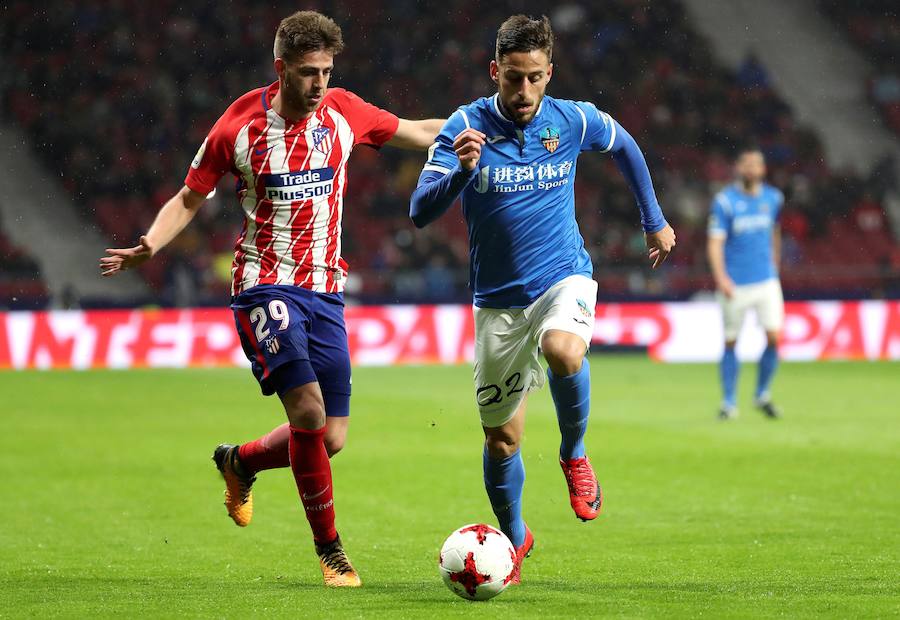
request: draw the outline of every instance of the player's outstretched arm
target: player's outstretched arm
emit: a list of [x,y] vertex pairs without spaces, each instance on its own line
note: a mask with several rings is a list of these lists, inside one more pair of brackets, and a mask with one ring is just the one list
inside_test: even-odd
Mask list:
[[652,180],[644,157],[634,138],[614,120],[615,126],[615,139],[610,150],[618,167],[626,179],[638,204],[652,267],[656,268],[664,262],[675,245],[675,232],[666,221],[654,191]]
[[469,183],[475,178],[482,147],[485,142],[485,134],[475,129],[466,128],[457,135],[453,143],[453,149],[458,160],[457,165],[451,170],[442,172],[425,168],[420,176],[418,184],[410,199],[410,216],[416,227],[422,228],[438,218],[451,206]]
[[413,150],[427,150],[435,141],[436,137],[447,119],[435,119],[415,120],[399,119],[399,124],[394,136],[385,144],[396,147]]
[[109,277],[123,271],[137,267],[144,263],[175,238],[188,225],[207,197],[185,186],[161,208],[147,234],[141,237],[138,245],[130,248],[106,249],[106,256],[100,258],[99,266],[102,276]]

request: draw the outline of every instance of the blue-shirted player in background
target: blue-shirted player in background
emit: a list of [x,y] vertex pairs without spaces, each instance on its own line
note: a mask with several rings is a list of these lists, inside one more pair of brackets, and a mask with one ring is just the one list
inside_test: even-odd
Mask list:
[[767,417],[774,419],[780,416],[770,397],[770,387],[778,362],[777,343],[784,316],[783,297],[777,269],[780,256],[780,229],[777,222],[785,198],[780,191],[764,182],[766,168],[763,153],[755,148],[745,148],[738,152],[735,167],[737,180],[717,194],[712,203],[708,234],[708,255],[723,313],[725,347],[720,367],[723,396],[719,417],[724,420],[737,417],[736,390],[739,367],[735,346],[747,309],[753,309],[761,326],[766,332],[767,344],[759,362],[755,404]]
[[514,582],[519,582],[521,563],[533,546],[533,538],[521,516],[521,502],[525,473],[519,445],[523,434],[526,394],[544,385],[539,350],[549,365],[547,373],[561,433],[560,459],[575,514],[584,521],[596,518],[602,501],[601,490],[585,452],[584,439],[589,414],[590,374],[585,355],[592,338],[597,285],[592,279],[592,265],[575,219],[574,186],[577,159],[582,151],[610,152],[629,183],[638,202],[652,266],[661,265],[675,244],[675,234],[662,215],[643,155],[630,134],[591,103],[556,99],[543,95],[552,74],[552,33],[549,20],[517,15],[506,20],[499,29],[490,73],[499,93],[459,108],[447,121],[432,148],[411,202],[411,218],[419,228],[440,217],[461,195],[470,241],[470,279],[474,289],[476,398],[486,439],[483,460],[485,488],[498,521],[517,549]]

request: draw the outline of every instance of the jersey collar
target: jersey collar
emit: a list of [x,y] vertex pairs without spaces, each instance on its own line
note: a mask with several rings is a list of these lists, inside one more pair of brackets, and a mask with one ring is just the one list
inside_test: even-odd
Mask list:
[[[491,97],[491,102],[488,106],[497,118],[502,122],[510,126],[514,126],[516,124],[506,117],[501,111],[499,105],[499,94],[496,94]],[[545,98],[543,98],[533,118],[526,126],[520,129],[525,129],[535,122],[536,119],[540,116]]]

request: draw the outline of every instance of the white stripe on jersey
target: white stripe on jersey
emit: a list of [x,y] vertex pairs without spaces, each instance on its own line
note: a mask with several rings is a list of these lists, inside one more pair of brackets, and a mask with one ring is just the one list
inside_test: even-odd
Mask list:
[[[255,212],[259,203],[256,192],[256,181],[250,157],[251,150],[259,140],[257,137],[252,146],[249,141],[249,130],[253,122],[243,126],[238,133],[235,142],[233,161],[241,176],[246,193],[241,200],[241,206],[245,214],[246,229],[240,249],[244,254],[244,258],[241,262],[243,269],[241,282],[232,284],[232,294],[238,294],[236,288],[245,289],[244,283],[249,280],[254,281],[258,278],[259,266],[258,255],[255,244],[255,240],[258,230],[255,218]],[[235,260],[232,276],[236,274],[239,267]]]
[[[344,148],[341,153],[342,159],[339,165],[340,174],[335,189],[335,194],[340,197],[336,202],[338,211],[336,237],[336,246],[331,263],[329,267],[340,270],[339,262],[342,248],[342,234],[343,198],[346,182],[347,164],[352,150]],[[341,145],[350,145],[354,144],[355,137],[349,124],[344,117],[335,112],[328,110],[335,124]],[[338,290],[343,290],[345,274],[342,273],[338,286]]]
[[[296,206],[293,201],[286,204],[273,203],[273,207],[279,211],[279,217],[275,220],[273,228],[273,236],[269,246],[278,258],[275,267],[276,278],[280,282],[292,281],[290,277],[294,270],[294,263],[291,251],[300,236],[290,235],[290,228],[298,216],[306,210],[307,200],[302,200]],[[286,149],[286,156],[279,167],[271,166],[271,173],[291,173],[289,159],[299,141],[303,140],[307,146],[307,153],[300,167],[301,170],[324,167],[317,160],[312,158],[313,150],[309,142],[310,131],[318,126],[315,117],[311,117],[305,130],[294,135],[290,147]],[[286,143],[286,137],[282,133],[281,140]]]
[[615,123],[610,115],[609,115],[604,112],[599,112],[598,110],[598,115],[602,115],[604,122],[609,124],[611,129],[610,141],[606,148],[600,152],[608,152],[613,146],[615,142],[616,136],[616,130]]
[[575,108],[579,113],[582,119],[582,128],[580,145],[583,146],[584,138],[586,133],[587,123],[586,117],[581,107],[575,104]]
[[465,112],[461,109],[458,110],[462,118],[467,129],[471,128],[469,120]]

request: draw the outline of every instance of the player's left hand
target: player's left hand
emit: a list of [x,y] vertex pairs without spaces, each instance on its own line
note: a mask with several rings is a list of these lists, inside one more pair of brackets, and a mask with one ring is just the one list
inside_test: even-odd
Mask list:
[[106,249],[107,256],[100,258],[100,269],[102,277],[107,277],[112,276],[122,271],[134,268],[139,266],[148,260],[153,256],[154,252],[148,241],[146,236],[142,236],[139,241],[139,245],[129,248],[113,249]]
[[664,228],[654,233],[645,233],[645,239],[649,252],[649,257],[652,263],[652,268],[655,269],[664,262],[676,244],[676,239],[674,230],[668,223]]

